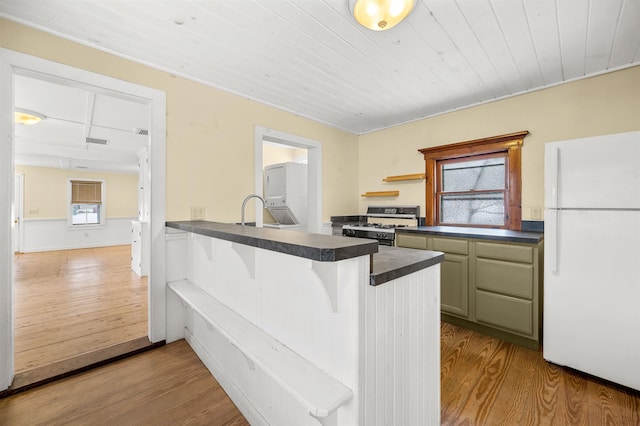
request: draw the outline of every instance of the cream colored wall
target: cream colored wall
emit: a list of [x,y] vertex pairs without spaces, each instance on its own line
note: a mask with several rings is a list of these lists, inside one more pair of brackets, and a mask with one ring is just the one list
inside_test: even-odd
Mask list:
[[400,196],[396,198],[361,198],[359,210],[363,212],[368,204],[406,204],[420,205],[423,217],[425,203],[424,180],[393,183],[383,183],[382,178],[391,175],[411,174],[424,172],[423,156],[416,150],[423,148],[527,130],[531,133],[525,138],[522,154],[522,207],[523,219],[531,219],[531,207],[543,207],[544,143],[552,141],[630,131],[640,130],[638,114],[640,110],[640,66],[627,69],[461,110],[361,136],[359,140],[359,191],[400,190]]
[[134,218],[138,216],[137,192],[138,180],[137,175],[106,173],[79,172],[59,169],[40,167],[21,166],[17,165],[14,169],[16,173],[24,174],[24,219],[66,219],[68,198],[67,179],[72,178],[78,178],[101,179],[105,181],[106,189],[105,200],[106,212],[106,218]]
[[296,162],[303,158],[307,160],[307,150],[305,149],[296,148],[268,143],[263,143],[263,167],[274,164],[277,164],[285,162]]
[[253,142],[254,128],[257,125],[316,140],[322,143],[323,167],[323,219],[327,221],[330,215],[352,213],[357,207],[358,174],[355,165],[358,154],[358,136],[289,113],[124,59],[0,18],[0,45],[6,48],[164,91],[167,96],[167,197],[166,220],[179,220],[190,219],[190,206],[205,206],[206,219],[225,222],[238,221],[241,203],[246,195],[254,192]]

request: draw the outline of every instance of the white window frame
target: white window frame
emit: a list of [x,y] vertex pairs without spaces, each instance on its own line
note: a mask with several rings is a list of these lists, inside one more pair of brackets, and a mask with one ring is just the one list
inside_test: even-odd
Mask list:
[[[71,178],[67,178],[67,227],[71,230],[77,230],[98,229],[106,227],[106,207],[107,203],[106,196],[106,181],[103,179],[98,179],[73,177]],[[84,181],[97,182],[101,182],[101,201],[100,224],[73,224],[72,210],[72,181],[80,181],[78,180]]]

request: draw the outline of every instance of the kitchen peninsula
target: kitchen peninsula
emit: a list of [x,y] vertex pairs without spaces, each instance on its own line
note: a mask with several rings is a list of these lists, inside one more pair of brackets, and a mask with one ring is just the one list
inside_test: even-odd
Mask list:
[[440,424],[440,354],[439,350],[440,292],[440,265],[443,253],[378,247],[377,241],[202,221],[167,222],[167,342],[185,338],[251,424],[344,425],[389,423],[394,424]]

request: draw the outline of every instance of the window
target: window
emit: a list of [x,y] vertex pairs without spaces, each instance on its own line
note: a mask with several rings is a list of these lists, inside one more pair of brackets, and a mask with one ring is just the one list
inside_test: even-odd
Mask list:
[[104,182],[100,180],[73,180],[69,180],[70,198],[70,218],[69,223],[71,226],[104,225],[103,210],[103,198]]
[[521,147],[528,132],[523,132],[419,150],[424,155],[426,167],[426,224],[431,225],[490,227],[519,230],[521,226],[521,174],[520,169]]

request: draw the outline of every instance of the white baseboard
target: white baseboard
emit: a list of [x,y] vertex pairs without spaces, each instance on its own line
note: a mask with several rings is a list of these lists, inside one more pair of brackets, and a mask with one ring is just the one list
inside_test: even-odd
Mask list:
[[19,250],[26,253],[35,252],[76,249],[131,244],[131,221],[136,218],[112,218],[106,220],[105,227],[81,229],[69,229],[66,219],[23,220],[22,224],[24,235],[23,243]]

